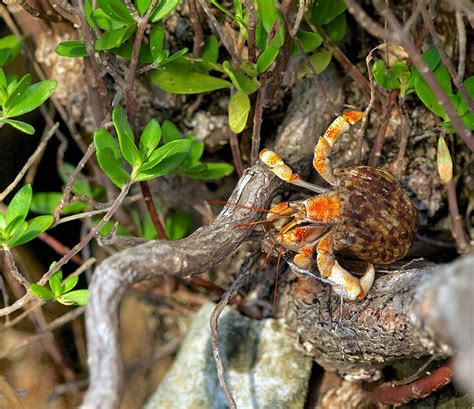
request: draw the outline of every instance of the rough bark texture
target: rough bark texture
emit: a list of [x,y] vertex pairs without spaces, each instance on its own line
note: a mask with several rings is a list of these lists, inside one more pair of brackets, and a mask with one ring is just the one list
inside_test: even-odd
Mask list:
[[329,287],[304,279],[298,279],[293,286],[286,307],[286,320],[299,348],[311,356],[327,370],[337,372],[349,380],[376,380],[380,375],[381,368],[399,359],[429,355],[439,358],[450,356],[456,351],[455,374],[462,385],[473,396],[472,374],[474,357],[473,350],[473,311],[474,285],[472,276],[474,263],[474,257],[466,257],[448,265],[437,267],[424,263],[409,269],[379,276],[366,300],[355,303],[345,302],[341,306],[339,297],[331,293]]
[[[235,224],[252,222],[261,216],[256,212],[231,206],[225,208],[211,225],[201,228],[187,238],[178,242],[152,242],[122,251],[109,258],[98,267],[90,286],[90,300],[87,308],[86,319],[88,342],[90,377],[90,386],[83,404],[84,408],[112,408],[119,406],[123,385],[121,359],[119,349],[118,326],[118,312],[121,298],[129,285],[148,278],[164,275],[187,277],[211,269],[235,249],[250,234],[251,229],[235,228]],[[323,132],[333,114],[329,111],[312,82],[308,81],[299,86],[295,91],[286,120],[279,131],[276,149],[298,170],[308,169],[311,162],[312,150],[317,136]],[[254,207],[265,207],[283,183],[262,166],[258,165],[246,170],[228,201]],[[333,71],[329,70],[324,76],[326,88],[333,103],[340,106],[342,102],[342,93]]]

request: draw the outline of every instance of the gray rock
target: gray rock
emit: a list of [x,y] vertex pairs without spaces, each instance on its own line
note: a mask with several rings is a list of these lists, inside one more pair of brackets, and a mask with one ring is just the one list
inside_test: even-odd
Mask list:
[[[305,357],[295,350],[281,322],[273,319],[258,321],[244,317],[231,308],[225,308],[219,320],[220,346],[227,381],[236,401],[238,408],[262,409],[267,408],[303,408],[312,364],[311,358]],[[216,369],[211,347],[209,320],[215,304],[206,304],[196,315],[191,318],[192,322],[174,364],[147,403],[145,409],[177,408],[182,409],[190,408],[197,409],[204,408],[220,409],[227,408],[228,404],[218,382]]]

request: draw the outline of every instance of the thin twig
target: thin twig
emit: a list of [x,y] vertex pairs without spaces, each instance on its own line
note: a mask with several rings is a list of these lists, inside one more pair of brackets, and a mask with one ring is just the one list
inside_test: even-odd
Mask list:
[[[120,192],[120,193],[106,214],[85,236],[81,241],[77,244],[65,255],[47,272],[46,272],[38,282],[39,285],[45,285],[49,278],[63,266],[71,260],[71,258],[84,248],[91,239],[95,237],[102,228],[112,217],[115,212],[121,204],[126,196],[133,182],[129,179]],[[23,297],[19,299],[13,304],[11,306],[0,309],[0,317],[11,313],[21,308],[28,302],[35,298],[32,294],[28,292]]]
[[221,24],[217,20],[213,14],[211,9],[209,7],[206,0],[198,0],[201,6],[208,18],[211,24],[210,24],[212,29],[234,61],[240,65],[241,61],[240,57],[237,54],[231,42],[227,37],[222,29]]
[[395,165],[395,176],[401,181],[403,173],[405,166],[405,154],[409,136],[410,132],[410,127],[409,118],[405,108],[404,100],[400,98],[399,103],[399,109],[401,120],[401,135],[397,157]]
[[234,167],[235,165],[236,172],[239,178],[242,176],[243,172],[243,166],[240,149],[238,137],[235,133],[229,129],[227,130],[229,137],[229,142],[233,159]]
[[445,185],[446,189],[450,216],[452,235],[456,243],[458,252],[461,254],[465,254],[470,252],[474,249],[468,244],[462,222],[462,218],[459,212],[459,206],[458,208],[456,189],[454,177]]
[[260,81],[260,87],[259,87],[255,103],[255,109],[253,123],[252,139],[251,152],[251,164],[253,165],[257,162],[258,156],[260,149],[260,135],[263,113],[263,105],[266,97],[267,87],[267,72],[262,74]]
[[3,359],[7,357],[11,354],[40,339],[45,336],[50,335],[52,331],[61,327],[67,323],[74,320],[84,313],[86,307],[78,307],[56,319],[44,327],[33,335],[26,337],[19,341],[12,347],[6,350],[0,352],[0,359]]
[[150,190],[148,182],[140,182],[140,185],[145,203],[152,222],[155,228],[157,233],[160,240],[167,240],[167,236],[159,217],[154,204],[153,197]]
[[56,123],[43,137],[40,142],[34,153],[30,156],[25,164],[15,178],[10,184],[0,195],[0,201],[3,201],[8,194],[16,187],[28,170],[36,160],[42,153],[46,147],[48,142],[54,134],[56,130],[59,126],[59,123]]
[[438,51],[440,55],[441,61],[448,71],[455,85],[460,91],[468,105],[471,112],[474,112],[474,102],[468,93],[463,83],[463,76],[460,76],[451,62],[444,49],[441,41],[439,37],[433,24],[432,18],[429,13],[427,9],[423,6],[421,9],[421,11],[424,21],[427,26],[432,40]]
[[[63,256],[67,254],[71,250],[69,248],[53,237],[47,233],[43,232],[37,237],[42,241],[50,247],[58,254]],[[74,255],[71,259],[75,264],[80,265],[84,262],[79,255]]]
[[44,12],[41,10],[36,9],[30,5],[27,1],[28,0],[18,0],[18,4],[28,13],[33,17],[55,22],[59,22],[63,19],[61,18],[63,17],[52,14],[53,13]]
[[465,71],[466,49],[466,32],[463,20],[461,9],[461,0],[454,0],[455,9],[455,13],[457,33],[458,47],[459,56],[458,61],[458,70],[456,78],[454,83],[462,83],[464,76]]
[[248,62],[252,64],[256,62],[256,41],[255,32],[257,24],[257,16],[255,8],[255,0],[245,0],[245,3],[248,14],[247,31]]
[[29,289],[30,283],[23,276],[19,271],[16,265],[13,255],[9,249],[3,248],[6,264],[12,276],[27,290]]
[[200,21],[197,7],[196,0],[187,0],[189,11],[189,16],[192,28],[194,33],[193,42],[193,53],[194,57],[199,58],[201,54],[201,49],[204,43],[204,34],[202,26]]
[[229,288],[222,297],[221,301],[217,304],[212,313],[210,318],[211,338],[212,349],[216,365],[219,383],[223,390],[229,404],[230,408],[237,409],[236,403],[225,379],[224,367],[223,364],[219,349],[219,343],[218,320],[220,315],[230,299],[236,295],[241,287],[248,281],[252,273],[251,268],[257,258],[254,254],[246,260],[243,266],[240,274],[235,281]]

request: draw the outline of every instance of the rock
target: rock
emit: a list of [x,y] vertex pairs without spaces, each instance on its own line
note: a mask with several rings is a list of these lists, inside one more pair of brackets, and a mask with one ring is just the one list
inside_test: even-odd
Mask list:
[[[311,358],[305,357],[295,350],[281,322],[272,318],[258,321],[247,318],[228,306],[223,312],[219,320],[220,346],[227,381],[239,409],[249,408],[256,409],[285,407],[303,408],[312,364]],[[191,318],[191,324],[174,364],[146,405],[145,409],[166,408],[194,409],[205,408],[225,408],[229,406],[218,382],[216,369],[211,347],[209,319],[215,304],[206,304]]]

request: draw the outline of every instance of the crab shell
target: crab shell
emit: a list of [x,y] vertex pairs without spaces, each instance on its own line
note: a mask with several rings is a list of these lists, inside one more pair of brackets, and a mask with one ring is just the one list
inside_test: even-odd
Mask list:
[[417,210],[400,185],[391,174],[380,168],[364,166],[334,169],[334,174],[339,180],[339,185],[336,191],[340,197],[340,213],[339,222],[335,225],[334,242],[334,251],[347,253],[370,263],[381,264],[389,264],[405,256],[415,238],[419,222]]

